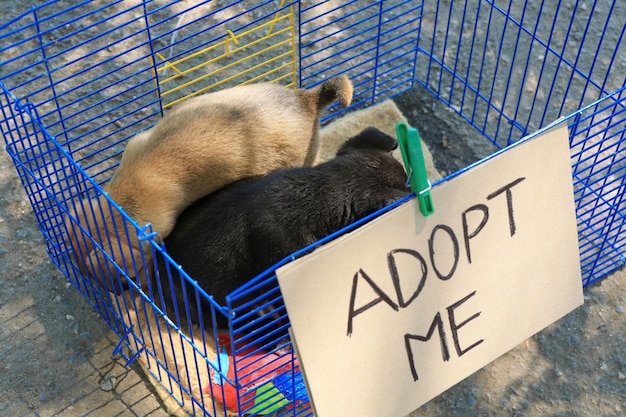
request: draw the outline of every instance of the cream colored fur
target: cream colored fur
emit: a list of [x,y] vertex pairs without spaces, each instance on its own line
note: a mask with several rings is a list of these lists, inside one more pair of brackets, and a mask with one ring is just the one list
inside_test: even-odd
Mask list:
[[[194,201],[228,184],[244,177],[265,174],[280,168],[313,165],[317,158],[319,145],[319,116],[326,106],[338,99],[345,107],[351,103],[353,88],[347,77],[341,76],[329,80],[314,89],[292,89],[269,83],[254,84],[232,88],[191,98],[171,110],[152,128],[135,136],[128,143],[119,166],[111,179],[103,188],[115,202],[142,227],[149,223],[162,240],[169,234],[178,215]],[[103,283],[116,275],[114,266],[82,231],[79,224],[103,247],[116,264],[125,269],[129,277],[145,281],[144,259],[150,268],[149,251],[145,251],[131,226],[123,223],[120,213],[110,208],[103,196],[89,202],[83,201],[70,207],[70,213],[77,221],[65,220],[68,231],[67,244],[72,247],[77,265],[83,274],[87,274]]]

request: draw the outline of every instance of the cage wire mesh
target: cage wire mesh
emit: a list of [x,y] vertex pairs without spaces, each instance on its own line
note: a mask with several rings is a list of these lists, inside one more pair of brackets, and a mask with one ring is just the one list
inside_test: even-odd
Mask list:
[[[166,254],[150,229],[134,223],[116,203],[103,196],[101,186],[111,178],[129,137],[153,125],[169,107],[195,95],[245,83],[268,81],[309,88],[341,73],[350,76],[355,87],[353,108],[390,98],[419,84],[425,87],[485,136],[486,147],[501,148],[564,116],[569,127],[583,282],[585,286],[625,264],[626,167],[625,150],[626,114],[626,60],[624,6],[621,2],[427,1],[390,0],[380,1],[139,1],[48,1],[0,25],[0,128],[43,234],[50,257],[121,339],[115,352],[142,365],[170,401],[168,408],[204,415],[313,415],[288,335],[289,323],[272,267],[229,296],[227,306],[220,306]],[[72,250],[66,243],[67,235],[78,230],[105,260],[120,242],[98,235],[92,225],[80,226],[73,215],[79,207],[95,221],[106,210],[119,222],[119,241],[142,241],[142,251],[128,263],[106,271],[99,260],[88,266],[103,272],[103,281],[95,281],[83,275]],[[185,293],[185,303],[165,302],[174,286]],[[153,269],[156,279],[136,282],[127,278]],[[215,330],[220,316],[229,321],[226,329]],[[326,120],[350,109],[331,108]],[[104,198],[98,206],[86,198]]]

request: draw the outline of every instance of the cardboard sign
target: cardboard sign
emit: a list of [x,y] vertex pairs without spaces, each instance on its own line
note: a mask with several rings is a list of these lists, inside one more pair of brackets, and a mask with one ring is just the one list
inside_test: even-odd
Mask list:
[[277,272],[316,415],[323,417],[402,417],[582,304],[582,290],[567,129],[563,126],[554,128],[534,139],[520,144],[433,188],[431,192],[436,213],[426,218],[420,215],[414,199],[354,231],[281,268]]

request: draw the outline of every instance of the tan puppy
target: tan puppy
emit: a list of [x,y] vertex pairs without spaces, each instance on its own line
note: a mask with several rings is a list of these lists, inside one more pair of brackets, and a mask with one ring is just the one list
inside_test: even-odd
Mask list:
[[[345,107],[351,103],[353,86],[345,75],[328,80],[315,89],[291,89],[269,83],[241,86],[191,98],[167,113],[155,126],[131,139],[127,145],[117,170],[104,189],[115,202],[141,226],[151,223],[153,229],[162,239],[169,234],[178,215],[194,201],[232,182],[245,177],[265,174],[280,168],[312,165],[316,163],[319,146],[319,115],[331,103],[338,99]],[[150,251],[142,251],[136,231],[130,224],[125,224],[119,211],[108,203],[104,195],[96,199],[70,204],[70,216],[66,222],[68,233],[68,244],[73,249],[77,265],[82,273],[97,278],[108,290],[117,276],[112,260],[132,278],[145,278],[145,270],[151,266]],[[105,247],[106,256],[93,242]]]

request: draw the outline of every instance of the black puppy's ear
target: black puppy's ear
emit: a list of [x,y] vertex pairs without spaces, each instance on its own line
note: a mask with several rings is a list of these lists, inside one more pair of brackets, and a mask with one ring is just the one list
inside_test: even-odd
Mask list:
[[376,128],[374,127],[368,127],[357,135],[347,140],[339,149],[337,153],[337,156],[347,153],[354,150],[358,150],[371,149],[389,152],[397,148],[398,144],[397,140]]

